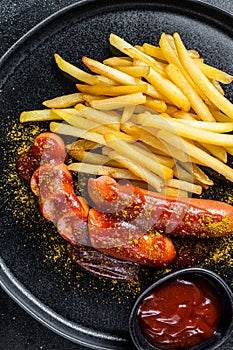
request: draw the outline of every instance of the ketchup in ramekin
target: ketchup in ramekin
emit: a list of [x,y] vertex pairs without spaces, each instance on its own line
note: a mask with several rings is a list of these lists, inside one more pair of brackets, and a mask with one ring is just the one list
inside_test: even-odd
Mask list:
[[190,350],[216,350],[233,336],[233,293],[225,281],[218,275],[212,271],[204,268],[192,267],[173,272],[157,280],[142,292],[133,305],[129,319],[129,332],[131,339],[138,350],[179,350],[183,349]]
[[150,293],[142,302],[139,308],[138,313],[141,329],[150,343],[162,349],[184,349],[192,347],[211,337],[216,332],[221,314],[221,304],[220,299],[216,292],[208,281],[192,277],[183,276],[182,278],[175,278],[161,285]]

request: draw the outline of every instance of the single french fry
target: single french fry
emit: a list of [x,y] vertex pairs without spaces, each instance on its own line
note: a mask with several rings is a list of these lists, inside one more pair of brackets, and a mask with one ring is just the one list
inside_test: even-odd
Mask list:
[[193,174],[195,181],[197,181],[201,184],[207,186],[213,186],[214,184],[214,183],[205,173],[197,164],[193,164]]
[[49,108],[64,108],[71,107],[80,102],[83,102],[83,94],[81,93],[72,93],[74,94],[70,94],[56,97],[52,99],[43,101],[43,105]]
[[146,102],[144,103],[144,107],[145,106],[159,113],[162,113],[166,111],[167,107],[166,103],[164,101],[151,98],[152,97],[147,96],[146,98]]
[[145,44],[144,42],[143,47],[145,54],[146,54],[155,58],[159,60],[167,62],[166,61],[166,59],[160,47],[146,43]]
[[212,132],[204,130],[200,130],[195,133],[193,127],[186,125],[180,121],[169,118],[164,118],[158,115],[151,115],[147,112],[141,114],[137,116],[138,122],[145,126],[153,127],[166,130],[172,132],[181,136],[195,141],[202,142],[215,145],[226,146],[233,146],[233,135],[225,134],[221,134],[216,132]]
[[128,105],[133,105],[144,104],[146,101],[146,96],[140,92],[138,93],[125,95],[108,98],[106,98],[102,100],[95,100],[91,102],[90,103],[91,107],[101,110],[108,110],[120,108],[124,107]]
[[220,123],[212,122],[206,122],[195,120],[189,120],[181,119],[177,119],[176,122],[184,125],[187,126],[191,127],[208,131],[218,133],[225,133],[233,131],[233,122],[227,122],[223,123],[219,122]]
[[[222,175],[227,179],[232,182],[233,182],[233,169],[219,160],[202,150],[188,141],[183,139],[181,144],[176,144],[177,147],[182,147],[182,150],[185,150],[186,153],[190,155],[190,157],[200,162],[200,164],[204,165],[214,170],[218,173]],[[172,145],[177,141],[177,136],[165,130],[162,130],[157,133],[160,138],[165,140]]]
[[105,98],[105,96],[103,95],[96,95],[84,94],[83,92],[83,99],[87,107],[88,105],[89,107],[90,102],[94,100],[100,100]]
[[190,57],[197,60],[202,61],[204,60],[200,58],[200,53],[199,55],[198,51],[194,50],[190,49],[192,50],[187,50]]
[[148,107],[143,104],[144,105],[139,105],[135,106],[134,114],[132,115],[131,120],[133,123],[137,124],[136,117],[137,114],[143,113],[147,111],[153,114],[153,113],[157,112],[153,109]]
[[138,93],[140,92],[144,93],[148,90],[146,85],[133,85],[113,86],[104,86],[100,84],[89,86],[91,85],[77,84],[76,83],[77,89],[83,93],[94,95],[115,96],[130,94]]
[[187,98],[177,86],[172,82],[169,79],[165,78],[157,73],[154,69],[150,68],[150,71],[146,78],[161,94],[165,96],[176,106],[182,109],[182,110],[189,111],[191,107],[189,100]]
[[136,85],[144,83],[139,79],[133,77],[114,68],[92,59],[85,56],[82,59],[83,63],[93,72],[103,75],[120,83],[124,85]]
[[124,56],[122,57],[117,57],[116,56],[108,58],[103,61],[104,64],[109,65],[114,67],[123,66],[131,66],[132,64],[132,59],[129,57]]
[[230,84],[232,81],[233,83],[233,76],[221,70],[211,66],[199,60],[194,60],[195,63],[199,68],[205,76],[212,80],[215,80],[224,84]]
[[117,66],[117,69],[136,78],[141,78],[146,76],[149,72],[149,68],[148,66],[144,66],[140,65],[141,66]]
[[121,155],[130,159],[140,165],[145,167],[159,176],[166,180],[172,178],[173,176],[173,170],[169,168],[166,166],[160,164],[152,159],[151,158],[150,154],[147,156],[139,151],[137,146],[135,145],[137,144],[131,144],[123,140],[119,139],[116,138],[115,135],[111,134],[106,134],[105,137],[106,142],[108,146],[112,148]]
[[63,123],[51,122],[50,125],[50,131],[53,132],[60,134],[67,135],[79,138],[84,138],[91,141],[104,145],[106,144],[105,140],[103,136],[103,135],[96,133],[87,131],[83,129],[79,128],[69,125]]
[[179,56],[182,63],[190,75],[193,80],[205,94],[218,108],[232,119],[233,119],[233,105],[226,97],[221,95],[217,89],[213,86],[209,80],[195,63],[189,56],[185,47],[178,33],[174,33],[174,38]]
[[176,188],[189,192],[194,193],[200,195],[202,192],[202,186],[191,183],[190,183],[186,181],[175,179],[171,179],[166,182],[166,185],[169,185],[167,186]]
[[215,80],[211,80],[212,85],[218,90],[220,94],[224,96],[225,94],[225,93],[222,87],[219,82]]
[[68,144],[66,145],[66,149],[69,151],[75,151],[77,152],[81,150],[82,151],[86,151],[95,149],[102,146],[97,143],[89,140],[81,139],[79,139],[73,142],[74,143]]
[[141,179],[152,186],[155,189],[160,192],[161,192],[163,186],[163,182],[161,178],[146,168],[142,166],[130,159],[119,154],[115,151],[110,151],[108,154],[109,157],[118,162],[124,167],[128,169],[140,179]]
[[96,77],[82,70],[77,67],[66,61],[60,56],[58,54],[54,54],[54,57],[57,64],[60,69],[66,73],[78,80],[86,83],[92,85],[96,84]]
[[220,160],[224,163],[227,163],[227,152],[225,148],[221,146],[211,145],[213,144],[207,144],[203,142],[201,144],[204,148],[206,150],[211,154]]
[[210,108],[210,110],[212,114],[217,122],[231,122],[232,120],[232,119],[223,113],[218,109],[212,108]]
[[173,170],[174,172],[174,176],[179,180],[185,181],[191,183],[195,182],[194,181],[194,177],[193,173],[188,171],[183,167],[182,168],[182,164],[176,163],[176,165]]
[[181,71],[176,65],[172,64],[168,64],[165,70],[168,75],[173,82],[174,83],[175,83],[188,99],[190,102],[191,106],[200,118],[200,119],[204,121],[211,122],[215,121],[215,120],[206,104],[204,103],[202,99],[189,83]]
[[[214,183],[206,174],[197,164],[193,162],[194,163],[180,163],[179,165],[194,177],[193,178],[194,183],[199,184],[204,188],[207,188],[214,185]],[[175,171],[174,172],[175,174]]]
[[68,152],[73,158],[81,162],[98,165],[105,165],[115,167],[121,167],[121,165],[115,161],[114,161],[108,157],[101,154],[96,153],[92,152],[88,152],[83,150],[72,150],[72,149],[68,151]]
[[163,188],[162,187],[161,193],[167,196],[171,196],[181,198],[188,198],[188,192],[184,190],[179,189],[181,188],[176,188],[167,186]]
[[21,112],[20,117],[20,121],[21,123],[28,122],[51,121],[49,120],[59,120],[63,119],[61,118],[51,110],[49,109],[44,109],[42,110],[37,110],[25,111]]
[[[178,108],[173,105],[167,105],[166,113],[172,116],[177,112],[180,111]],[[186,113],[187,112],[181,111],[182,113]]]
[[71,171],[84,173],[97,175],[101,175],[108,176],[119,179],[139,180],[140,179],[129,171],[129,170],[121,168],[116,168],[108,166],[102,165],[98,165],[85,163],[81,162],[83,163],[72,163],[68,165],[68,169]]
[[96,75],[96,83],[97,85],[116,86],[119,84],[114,80],[103,75]]

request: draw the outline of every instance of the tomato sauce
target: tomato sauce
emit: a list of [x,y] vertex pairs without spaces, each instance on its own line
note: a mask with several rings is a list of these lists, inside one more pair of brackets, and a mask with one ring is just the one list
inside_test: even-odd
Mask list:
[[221,306],[219,298],[217,294],[213,289],[208,281],[202,279],[192,278],[178,278],[162,284],[153,290],[154,291],[145,298],[140,306],[138,313],[141,328],[148,341],[152,344],[162,349],[184,349],[192,347],[211,337],[215,332],[217,328],[220,316]]

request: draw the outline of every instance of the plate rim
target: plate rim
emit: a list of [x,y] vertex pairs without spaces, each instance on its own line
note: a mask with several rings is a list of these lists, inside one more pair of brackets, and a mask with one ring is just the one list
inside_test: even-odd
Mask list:
[[[37,298],[23,286],[19,280],[14,276],[6,265],[0,255],[0,285],[3,289],[20,307],[42,324],[59,335],[73,342],[83,346],[87,346],[93,349],[104,350],[124,349],[128,345],[129,339],[116,337],[106,332],[102,333],[97,336],[96,331],[91,332],[89,328],[79,325],[75,322],[69,321],[62,316],[56,313]],[[95,5],[102,4],[105,10],[107,3],[105,0],[80,0],[61,8],[42,20],[19,38],[0,58],[0,69],[24,42],[31,39],[33,35],[60,17],[67,14],[73,9],[91,4]],[[233,14],[214,5],[209,4],[202,0],[184,0],[182,7],[198,5],[198,12],[210,10],[223,17],[233,20]],[[151,5],[167,6],[168,7],[172,5],[176,8],[180,5],[178,0],[171,0],[167,3],[166,0],[153,0],[148,2]],[[76,331],[88,337],[88,341],[75,336],[64,330],[67,326]],[[227,24],[229,22],[223,23],[218,19],[221,26],[232,32],[233,32],[233,27]],[[129,0],[125,3],[130,4],[137,3],[143,5],[137,0]],[[97,340],[105,342],[105,345],[101,344],[96,344]],[[123,0],[119,0],[118,3]]]

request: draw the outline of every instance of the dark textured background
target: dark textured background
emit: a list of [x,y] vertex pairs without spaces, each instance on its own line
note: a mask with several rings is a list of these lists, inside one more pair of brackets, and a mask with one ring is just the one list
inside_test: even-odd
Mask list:
[[[43,326],[31,317],[14,302],[9,297],[5,292],[0,289],[0,349],[9,350],[37,350],[41,349],[45,350],[64,350],[62,349],[72,350],[76,349],[83,350],[85,349],[66,340],[55,334]],[[65,6],[75,2],[70,0],[59,0],[55,1],[47,0],[30,0],[26,1],[22,0],[0,0],[0,57],[11,47],[11,45],[36,24],[51,14]],[[205,2],[216,6],[233,14],[233,0],[206,0]],[[231,350],[233,347],[233,340],[222,349],[226,350]]]

